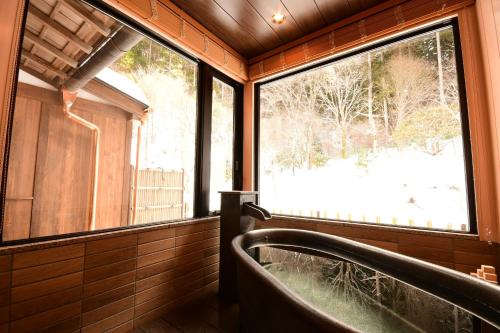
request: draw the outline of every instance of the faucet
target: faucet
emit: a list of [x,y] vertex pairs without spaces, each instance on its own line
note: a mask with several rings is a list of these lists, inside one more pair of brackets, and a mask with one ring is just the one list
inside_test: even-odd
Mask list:
[[272,218],[271,214],[265,209],[251,202],[248,202],[243,204],[242,213],[246,215],[248,215],[256,219],[263,221],[268,220]]

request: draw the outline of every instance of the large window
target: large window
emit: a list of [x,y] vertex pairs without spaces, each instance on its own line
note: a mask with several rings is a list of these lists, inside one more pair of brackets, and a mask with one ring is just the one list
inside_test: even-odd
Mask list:
[[[22,44],[16,99],[13,114],[4,214],[1,241],[8,241],[176,220],[205,215],[209,212],[196,209],[199,196],[197,182],[207,173],[212,176],[202,180],[209,184],[203,191],[207,193],[218,189],[231,190],[233,185],[233,121],[232,88],[216,79],[212,87],[201,80],[213,79],[200,76],[199,66],[210,67],[140,33],[113,17],[80,1],[63,6],[33,0],[29,6]],[[211,170],[206,167],[211,155],[198,148],[204,138],[197,133],[201,127],[213,141],[212,155],[217,159]],[[210,105],[213,99],[213,134],[205,123],[211,120],[200,117],[202,105]],[[204,146],[210,151],[210,139]]]
[[299,73],[260,85],[259,162],[260,204],[278,214],[325,218],[341,220],[460,231],[471,231],[470,221],[475,221],[473,195],[468,195],[468,189],[472,191],[466,105],[461,98],[462,90],[456,26],[450,23],[360,52]]

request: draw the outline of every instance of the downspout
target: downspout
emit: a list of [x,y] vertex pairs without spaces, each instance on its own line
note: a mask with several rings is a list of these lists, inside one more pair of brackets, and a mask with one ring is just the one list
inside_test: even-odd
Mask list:
[[108,38],[86,59],[82,62],[76,72],[68,79],[64,83],[61,89],[63,101],[63,112],[67,118],[93,131],[94,143],[92,189],[92,193],[90,203],[91,209],[88,230],[95,230],[96,226],[96,210],[98,182],[100,138],[100,130],[96,125],[71,112],[71,108],[76,98],[78,90],[82,88],[91,80],[103,69],[113,63],[134,46],[144,37],[135,31],[125,26],[120,26],[113,35]]
[[146,119],[148,110],[150,109],[146,109],[144,116],[140,120],[140,125],[138,126],[137,133],[136,154],[135,158],[136,158],[135,164],[134,177],[134,188],[133,203],[132,224],[135,225],[137,221],[136,220],[137,203],[138,187],[139,164],[140,160],[140,150],[142,135],[142,128]]
[[71,108],[77,97],[77,92],[71,92],[65,89],[61,89],[63,104],[63,114],[69,119],[93,131],[94,144],[93,169],[92,186],[91,199],[90,197],[91,210],[89,220],[88,230],[95,230],[96,224],[96,210],[97,196],[98,182],[99,160],[100,136],[100,130],[96,125],[71,112]]

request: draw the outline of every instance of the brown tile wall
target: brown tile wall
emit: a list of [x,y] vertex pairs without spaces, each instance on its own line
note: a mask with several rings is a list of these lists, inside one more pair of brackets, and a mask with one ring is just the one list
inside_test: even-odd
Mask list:
[[326,221],[317,219],[297,218],[276,216],[270,221],[257,223],[258,228],[274,227],[303,229],[321,232],[344,237],[420,259],[460,271],[466,273],[474,272],[482,264],[492,265],[500,269],[500,248],[498,244],[479,241],[478,237],[474,235],[459,234],[443,232],[423,231],[411,229],[396,228],[388,226],[355,224],[347,222]]
[[[190,222],[128,230],[101,235],[0,249],[0,333],[15,332],[126,332],[187,302],[211,293],[215,293],[218,285],[219,241],[219,222],[217,217]],[[469,235],[410,230],[392,227],[357,225],[349,223],[298,218],[276,217],[269,222],[257,222],[257,227],[281,227],[306,229],[338,235],[425,260],[467,273],[474,270],[481,264],[490,264],[499,267],[500,249],[498,245],[479,241],[477,236]]]
[[46,244],[20,246],[9,249],[0,249],[0,332],[80,332],[84,333],[103,332],[125,332],[174,308],[204,295],[216,292],[218,284],[219,240],[219,219],[206,219],[198,222],[182,223],[160,227],[128,230],[105,236],[68,240]]

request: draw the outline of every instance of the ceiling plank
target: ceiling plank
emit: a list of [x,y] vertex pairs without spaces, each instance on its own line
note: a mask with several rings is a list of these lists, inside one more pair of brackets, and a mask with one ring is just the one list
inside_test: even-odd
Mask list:
[[43,59],[34,54],[30,53],[23,49],[21,55],[26,58],[34,62],[43,67],[47,70],[58,76],[63,79],[67,79],[68,77],[67,73],[64,72],[54,67],[49,63]]
[[212,0],[192,0],[188,1],[182,0],[173,0],[171,1],[183,10],[201,24],[225,42],[233,47],[238,52],[248,57],[248,54],[257,54],[267,50],[255,38],[244,31],[241,25],[237,22],[216,3]]
[[214,1],[242,27],[242,29],[250,34],[266,48],[271,48],[275,45],[283,42],[278,35],[272,28],[270,24],[271,19],[265,20],[255,9],[250,3],[245,0],[216,0]]
[[[280,0],[248,0],[251,5],[258,11],[260,15],[270,22],[273,29],[279,35],[281,40],[285,42],[288,42],[297,38],[301,37],[303,33],[291,15],[281,2]],[[272,22],[272,16],[277,13],[281,13],[285,15],[285,21],[281,24],[276,24]]]
[[26,29],[24,36],[26,38],[36,45],[36,46],[41,48],[48,52],[59,59],[66,63],[70,66],[74,68],[78,67],[78,62],[67,55],[49,43],[40,38],[34,34],[30,31]]
[[70,10],[71,10],[83,20],[90,25],[100,33],[104,36],[108,36],[111,32],[111,29],[109,28],[96,17],[93,15],[85,8],[80,4],[72,0],[58,0]]
[[303,32],[308,33],[319,29],[326,24],[314,0],[281,0],[284,5],[293,17]]
[[30,3],[28,12],[29,16],[28,17],[37,21],[42,24],[43,24],[59,34],[63,37],[68,39],[72,43],[86,53],[89,54],[91,53],[93,48],[87,43],[82,40],[76,36],[76,34],[72,32],[34,6]]
[[331,24],[340,20],[353,14],[353,11],[349,5],[348,0],[315,0],[316,3],[323,16],[327,22],[327,24]]

